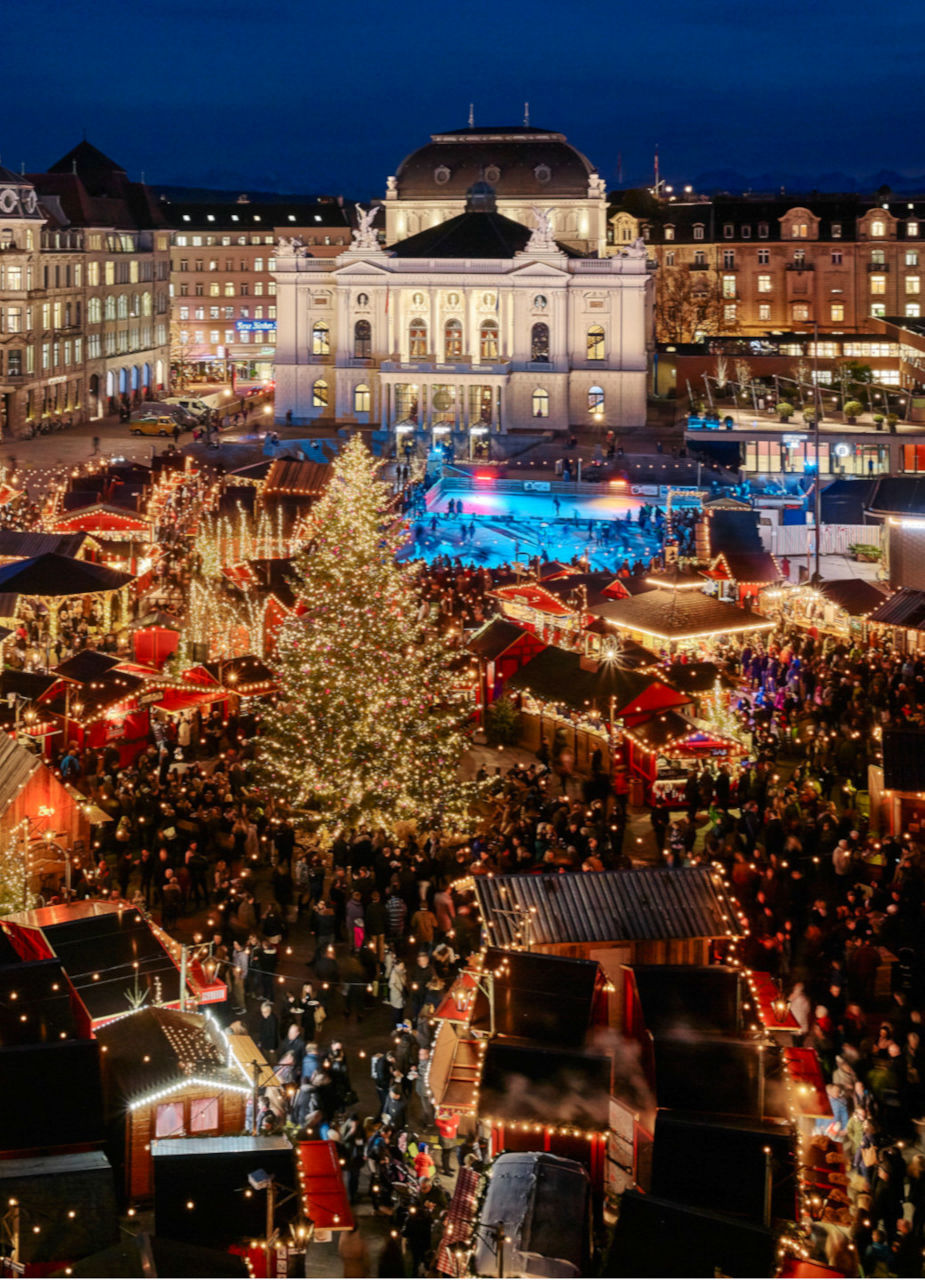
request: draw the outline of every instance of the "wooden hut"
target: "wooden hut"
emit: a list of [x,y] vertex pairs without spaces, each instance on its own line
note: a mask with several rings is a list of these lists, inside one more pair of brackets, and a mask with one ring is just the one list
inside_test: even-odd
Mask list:
[[109,1129],[112,1161],[124,1167],[124,1191],[129,1201],[150,1199],[154,1188],[151,1147],[160,1139],[205,1137],[239,1133],[244,1129],[247,1099],[252,1094],[252,1084],[232,1053],[221,1043],[217,1029],[203,1015],[157,1007],[141,1009],[111,1022],[96,1033],[100,1044],[105,1112]]
[[[555,955],[596,960],[614,986],[616,1003],[622,1004],[622,965],[642,963],[700,965],[709,963],[715,943],[727,944],[741,934],[735,902],[727,893],[721,876],[705,867],[677,868],[645,868],[613,871],[534,875],[473,876],[473,882],[487,942],[504,950],[525,949]],[[612,1009],[613,1020],[621,1010]]]

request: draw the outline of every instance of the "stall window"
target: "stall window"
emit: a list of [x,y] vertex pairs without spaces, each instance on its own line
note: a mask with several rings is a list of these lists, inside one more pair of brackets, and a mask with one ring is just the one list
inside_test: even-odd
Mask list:
[[219,1128],[219,1097],[193,1099],[190,1103],[190,1133],[196,1133],[217,1132]]
[[185,1133],[184,1124],[184,1110],[182,1101],[161,1103],[156,1107],[155,1138],[166,1138],[180,1136]]

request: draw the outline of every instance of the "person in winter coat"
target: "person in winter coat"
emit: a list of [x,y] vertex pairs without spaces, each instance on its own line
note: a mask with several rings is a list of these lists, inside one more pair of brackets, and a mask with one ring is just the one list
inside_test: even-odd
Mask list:
[[388,1001],[393,1011],[394,1023],[397,1027],[404,1019],[404,1009],[407,996],[407,972],[403,961],[393,956],[388,976]]

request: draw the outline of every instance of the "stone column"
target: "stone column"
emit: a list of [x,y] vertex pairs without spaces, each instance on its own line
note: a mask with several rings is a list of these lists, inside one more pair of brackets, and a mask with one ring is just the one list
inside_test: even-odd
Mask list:
[[422,388],[423,393],[426,398],[425,415],[425,428],[429,433],[432,429],[432,417],[433,413],[432,394],[433,389],[430,385],[425,383]]
[[470,384],[465,384],[462,389],[463,394],[462,413],[462,429],[468,432],[470,425],[470,408],[471,388]]
[[385,431],[389,425],[388,416],[388,392],[389,384],[380,380],[379,384],[380,406],[380,428]]

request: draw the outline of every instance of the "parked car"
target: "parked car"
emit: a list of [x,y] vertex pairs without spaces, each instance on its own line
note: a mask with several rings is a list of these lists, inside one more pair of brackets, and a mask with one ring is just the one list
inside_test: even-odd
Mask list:
[[199,422],[204,422],[212,415],[209,407],[203,400],[196,398],[169,397],[162,403],[172,406],[178,406],[191,415]]
[[154,435],[164,437],[172,435],[179,425],[174,418],[162,415],[160,416],[151,416],[133,420],[130,424],[131,433],[136,436],[145,435]]
[[191,427],[198,422],[198,418],[179,404],[168,401],[145,401],[132,414],[132,420],[157,416],[169,416],[183,428]]

